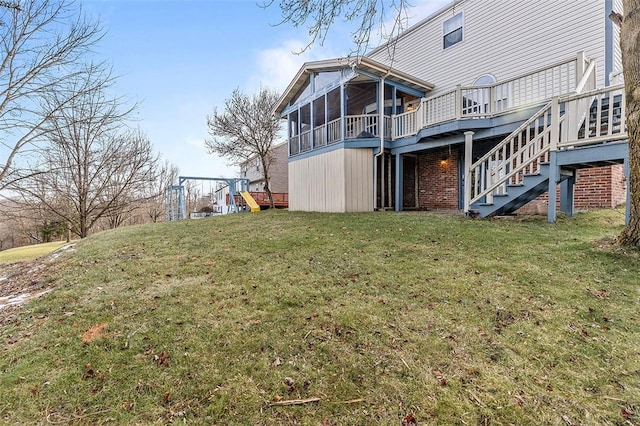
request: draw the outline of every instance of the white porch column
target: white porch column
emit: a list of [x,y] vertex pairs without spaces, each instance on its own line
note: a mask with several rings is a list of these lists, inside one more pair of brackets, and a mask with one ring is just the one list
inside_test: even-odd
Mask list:
[[340,86],[340,120],[341,126],[340,131],[341,137],[341,141],[345,141],[345,115],[346,111],[345,98],[345,86],[343,82]]
[[310,129],[311,127],[310,134],[310,142],[311,150],[315,149],[315,143],[314,139],[315,135],[314,110],[314,101],[316,100],[312,100],[309,105],[310,105]]

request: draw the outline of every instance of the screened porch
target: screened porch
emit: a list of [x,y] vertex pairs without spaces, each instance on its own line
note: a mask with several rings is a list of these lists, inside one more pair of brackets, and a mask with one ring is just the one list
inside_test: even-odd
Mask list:
[[289,143],[289,155],[297,155],[343,141],[352,140],[392,140],[392,116],[415,110],[419,106],[420,101],[433,86],[428,83],[416,80],[397,71],[385,67],[366,58],[342,59],[305,64],[283,96],[276,110],[287,122],[287,136]]

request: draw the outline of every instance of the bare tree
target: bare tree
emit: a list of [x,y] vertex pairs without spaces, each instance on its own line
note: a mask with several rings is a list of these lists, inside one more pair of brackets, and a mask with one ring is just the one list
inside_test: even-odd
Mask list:
[[[31,144],[40,139],[48,130],[44,123],[61,108],[68,104],[76,93],[65,92],[64,84],[86,70],[82,65],[86,55],[103,34],[97,22],[86,22],[80,13],[80,9],[73,0],[17,0],[13,2],[3,1],[0,5],[0,118],[0,189],[5,187],[13,180],[26,175],[14,174],[17,156]],[[58,105],[43,101],[51,92],[57,92]]]
[[640,0],[623,0],[624,16],[617,12],[612,12],[609,16],[614,23],[620,27],[620,48],[622,52],[622,66],[624,74],[627,130],[629,137],[629,185],[630,204],[629,208],[630,212],[629,222],[622,232],[619,239],[621,244],[640,248]]
[[372,31],[377,30],[380,40],[391,40],[401,32],[408,24],[407,12],[411,5],[409,0],[278,0],[266,0],[261,7],[270,7],[277,3],[281,11],[282,20],[279,24],[289,23],[296,27],[307,27],[310,41],[299,53],[303,52],[317,42],[323,44],[331,28],[335,24],[336,20],[341,18],[345,22],[353,24],[352,31],[352,37],[356,54],[360,54],[366,51],[370,45]]
[[197,205],[198,200],[202,197],[202,191],[198,187],[195,181],[190,180],[186,182],[184,186],[185,196],[185,208],[187,213],[187,217],[189,217],[191,213],[195,212]]
[[620,40],[625,84],[626,108],[626,120],[628,133],[629,155],[629,174],[630,206],[630,220],[620,236],[621,244],[640,247],[640,0],[623,0],[624,15],[613,14],[612,18],[621,28]]
[[[92,73],[83,75],[67,85],[66,91],[77,94],[45,122],[46,143],[35,152],[37,164],[27,171],[29,177],[13,188],[23,194],[25,200],[38,203],[68,223],[75,234],[83,239],[99,220],[112,216],[112,224],[120,224],[127,207],[155,177],[157,158],[147,137],[138,130],[130,130],[125,127],[125,120],[132,109],[122,110],[121,99],[109,97],[106,92],[113,80],[107,73]],[[47,101],[58,104],[57,94],[52,94]]]
[[271,151],[281,126],[281,120],[272,113],[279,97],[278,93],[270,89],[262,88],[256,94],[249,96],[237,89],[233,91],[231,98],[225,100],[225,109],[221,113],[214,108],[213,115],[206,118],[210,137],[205,143],[210,152],[228,158],[236,165],[254,156],[260,161],[265,185],[264,189],[269,199],[270,207],[274,207],[273,197],[269,185],[270,176],[269,172],[272,161]]
[[151,182],[146,191],[146,201],[144,204],[144,208],[146,219],[154,223],[159,221],[165,216],[165,189],[169,186],[174,184],[178,179],[179,172],[178,167],[166,160],[159,165],[155,181]]

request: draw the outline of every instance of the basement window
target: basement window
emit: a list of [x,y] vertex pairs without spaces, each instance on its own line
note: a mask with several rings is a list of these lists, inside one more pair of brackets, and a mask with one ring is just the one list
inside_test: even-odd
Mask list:
[[443,24],[443,48],[446,49],[462,41],[463,39],[463,16],[462,12],[461,12],[446,20]]

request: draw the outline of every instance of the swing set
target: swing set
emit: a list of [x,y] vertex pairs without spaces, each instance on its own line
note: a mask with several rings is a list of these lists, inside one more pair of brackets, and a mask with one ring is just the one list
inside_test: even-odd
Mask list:
[[[250,181],[246,178],[219,178],[205,177],[179,176],[177,185],[170,185],[165,190],[165,220],[170,221],[188,219],[185,195],[185,188],[184,184],[186,181],[215,182],[224,182],[228,185],[229,191],[227,213],[236,213],[246,211],[246,206],[240,205],[236,202],[236,195],[241,195],[249,204],[253,199],[247,200],[246,196],[251,197],[248,192]],[[252,205],[250,211],[255,211]],[[213,199],[213,190],[210,195]]]

